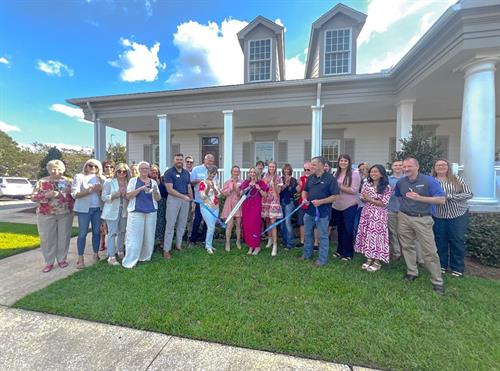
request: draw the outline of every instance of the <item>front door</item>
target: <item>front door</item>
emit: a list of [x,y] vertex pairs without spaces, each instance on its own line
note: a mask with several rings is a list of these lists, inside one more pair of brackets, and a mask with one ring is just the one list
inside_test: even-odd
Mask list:
[[218,168],[219,166],[219,151],[220,137],[218,136],[210,136],[206,137],[202,137],[201,148],[201,152],[202,156],[200,160],[202,160],[199,162],[203,162],[203,160],[206,154],[212,154],[215,159],[214,166],[215,164]]

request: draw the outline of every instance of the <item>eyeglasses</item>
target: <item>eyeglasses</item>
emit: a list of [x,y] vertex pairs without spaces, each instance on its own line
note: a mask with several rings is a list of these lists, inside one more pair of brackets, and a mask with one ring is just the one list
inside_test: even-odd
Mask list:
[[121,174],[125,174],[128,172],[125,170],[117,170],[116,173]]
[[92,168],[98,168],[98,166],[94,164],[87,164],[87,167]]

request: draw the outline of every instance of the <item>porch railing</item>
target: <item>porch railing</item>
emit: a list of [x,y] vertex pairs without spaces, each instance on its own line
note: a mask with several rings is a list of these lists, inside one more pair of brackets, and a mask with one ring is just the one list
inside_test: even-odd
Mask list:
[[[292,176],[298,180],[303,173],[303,169],[293,169]],[[241,168],[240,171],[241,176],[240,174],[241,179],[245,180],[248,176],[249,168]],[[224,170],[219,168],[218,171],[218,176],[221,187],[223,183]],[[278,173],[281,177],[281,169],[279,169]]]

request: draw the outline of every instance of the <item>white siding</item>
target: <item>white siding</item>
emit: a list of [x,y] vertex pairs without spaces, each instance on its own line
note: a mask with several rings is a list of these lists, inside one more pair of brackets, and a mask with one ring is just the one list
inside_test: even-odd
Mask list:
[[143,160],[144,156],[144,144],[150,144],[151,140],[150,135],[157,135],[157,133],[151,133],[128,133],[128,149],[127,147],[128,155],[128,159],[129,163],[133,163],[133,162],[137,163]]

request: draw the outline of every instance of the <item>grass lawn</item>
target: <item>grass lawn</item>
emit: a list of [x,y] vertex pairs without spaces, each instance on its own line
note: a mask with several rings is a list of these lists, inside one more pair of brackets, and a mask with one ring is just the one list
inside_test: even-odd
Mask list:
[[[38,236],[37,226],[30,224],[11,223],[5,222],[0,222],[0,259],[39,247],[40,243],[40,240]],[[77,228],[73,228],[72,235],[76,236],[78,232]]]
[[103,262],[88,268],[18,301],[14,306],[187,337],[350,364],[402,370],[497,370],[500,356],[500,282],[472,277],[457,279],[446,276],[447,294],[442,298],[433,292],[426,272],[413,283],[403,282],[402,277],[405,271],[403,263],[395,263],[375,273],[361,271],[361,257],[349,262],[332,261],[325,268],[315,269],[311,264],[296,261],[300,251],[286,252],[280,249],[278,258],[271,258],[269,248],[256,257],[247,257],[244,251],[234,250],[227,254],[220,244],[215,255],[210,256],[202,248],[194,248],[175,254],[171,261],[166,261],[156,252],[152,262],[140,264],[132,271],[110,266]]

